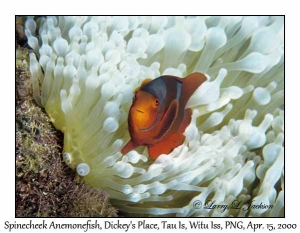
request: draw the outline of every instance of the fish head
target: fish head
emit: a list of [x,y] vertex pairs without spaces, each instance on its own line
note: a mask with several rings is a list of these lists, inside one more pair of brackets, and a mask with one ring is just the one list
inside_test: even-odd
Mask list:
[[159,114],[159,110],[160,102],[159,98],[148,92],[140,90],[138,90],[135,94],[132,105],[129,112],[129,116],[128,123],[129,121],[129,126],[134,128],[138,130],[148,130],[152,128],[155,124],[158,118]]

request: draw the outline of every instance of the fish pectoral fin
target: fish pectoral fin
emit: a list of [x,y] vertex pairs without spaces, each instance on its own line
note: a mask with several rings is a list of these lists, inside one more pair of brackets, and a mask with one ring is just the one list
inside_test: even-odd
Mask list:
[[153,145],[147,147],[149,156],[152,160],[156,160],[161,154],[168,154],[172,152],[175,148],[183,144],[185,137],[182,133],[177,133],[172,135],[167,139],[162,141],[160,141],[158,142]]
[[131,139],[122,149],[121,152],[123,155],[128,153],[130,151],[137,147],[137,145],[136,147],[132,141]]
[[190,123],[192,118],[192,109],[190,108],[186,109],[185,110],[185,116],[183,121],[178,131],[178,132],[183,133],[184,133],[185,130]]
[[171,128],[177,116],[178,112],[178,108],[179,104],[177,99],[176,99],[172,101],[169,107],[164,115],[162,120],[158,123],[160,128],[159,131],[159,132],[154,138],[154,139],[159,140],[168,133],[168,132]]

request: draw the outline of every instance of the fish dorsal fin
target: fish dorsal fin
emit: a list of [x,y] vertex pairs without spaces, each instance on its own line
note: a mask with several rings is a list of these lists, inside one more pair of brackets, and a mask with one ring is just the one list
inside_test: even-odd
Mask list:
[[140,87],[138,87],[133,91],[136,92],[140,89],[146,85],[153,80],[150,78],[146,78],[148,79],[143,80],[143,82],[142,82]]
[[181,104],[183,104],[185,106],[188,101],[193,94],[199,86],[201,86],[203,82],[204,82],[208,79],[207,78],[204,74],[197,72],[195,73],[193,73],[182,79],[179,79],[183,82],[182,89]]
[[169,107],[164,115],[162,119],[159,123],[159,132],[154,138],[154,139],[159,140],[168,133],[168,132],[171,128],[178,114],[178,105],[179,107],[178,99],[177,101],[176,99],[172,101]]

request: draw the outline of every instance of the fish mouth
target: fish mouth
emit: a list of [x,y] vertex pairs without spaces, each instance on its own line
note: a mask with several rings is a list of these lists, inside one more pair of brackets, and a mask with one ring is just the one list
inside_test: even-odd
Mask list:
[[134,109],[137,111],[141,113],[145,113],[144,112],[138,109]]

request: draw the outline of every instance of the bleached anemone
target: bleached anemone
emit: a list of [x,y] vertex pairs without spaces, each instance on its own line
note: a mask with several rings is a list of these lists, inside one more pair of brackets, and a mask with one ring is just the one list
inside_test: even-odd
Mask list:
[[[33,51],[30,55],[30,68],[34,99],[45,108],[55,127],[64,132],[64,158],[67,164],[78,171],[88,185],[104,189],[109,195],[113,204],[121,210],[131,213],[145,215],[196,216],[283,216],[284,190],[283,175],[284,155],[283,144],[284,140],[283,123],[284,86],[283,69],[284,65],[283,30],[283,17],[166,17],[162,16],[148,17],[51,17],[34,19],[29,17],[26,23],[26,36]],[[127,124],[128,111],[132,102],[133,92],[145,78],[155,78],[165,74],[183,77],[194,72],[202,72],[210,79],[197,89],[187,105],[193,109],[192,121],[185,131],[186,139],[184,143],[168,155],[162,155],[154,162],[149,160],[146,149],[141,147],[122,156],[120,150],[129,139]],[[227,208],[223,210],[216,208],[203,208],[213,201],[215,205],[230,204],[236,200],[240,202],[240,208]],[[248,208],[250,204],[264,206],[260,208]]]

